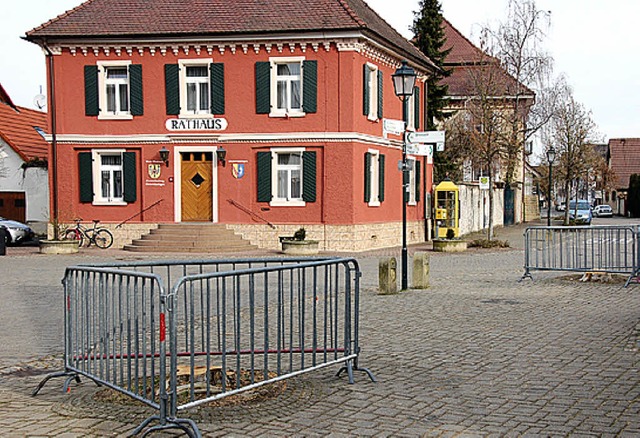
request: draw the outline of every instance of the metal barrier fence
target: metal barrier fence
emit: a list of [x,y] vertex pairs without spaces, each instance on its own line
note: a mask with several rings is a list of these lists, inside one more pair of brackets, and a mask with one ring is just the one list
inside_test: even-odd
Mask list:
[[553,226],[551,227],[530,227],[525,230],[525,272],[522,278],[531,278],[531,271],[567,271],[586,272],[593,271],[610,273],[629,274],[629,279],[637,275],[639,267],[638,242],[640,226]]
[[204,403],[331,365],[342,364],[338,376],[345,370],[352,384],[354,370],[364,371],[375,381],[370,371],[358,366],[359,289],[360,269],[355,259],[335,258],[296,259],[292,258],[252,259],[146,262],[68,267],[64,278],[65,326],[64,371],[47,376],[34,391],[33,396],[53,377],[65,376],[64,391],[68,390],[71,381],[82,376],[134,398],[157,410],[157,414],[148,418],[134,430],[133,434],[178,427],[190,436],[200,436],[197,424],[188,418],[178,418],[178,412]]

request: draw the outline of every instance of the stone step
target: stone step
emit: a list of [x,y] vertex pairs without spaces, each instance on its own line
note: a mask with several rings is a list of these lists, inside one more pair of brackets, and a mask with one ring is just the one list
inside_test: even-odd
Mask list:
[[205,248],[228,247],[236,247],[240,248],[245,247],[253,247],[250,243],[243,240],[229,240],[225,241],[209,240],[189,240],[168,238],[166,239],[137,239],[133,240],[132,245],[143,246],[174,247],[201,247]]
[[148,246],[126,245],[122,248],[127,251],[136,252],[148,252],[171,253],[242,253],[254,251],[258,248],[252,246],[239,248],[229,247],[215,247],[211,248],[195,247],[164,247]]
[[159,224],[157,229],[151,230],[149,234],[143,235],[140,239],[136,239],[130,244],[124,246],[124,250],[138,252],[167,252],[171,253],[188,252],[244,252],[254,250],[258,248],[221,224],[201,223],[181,223],[177,224]]

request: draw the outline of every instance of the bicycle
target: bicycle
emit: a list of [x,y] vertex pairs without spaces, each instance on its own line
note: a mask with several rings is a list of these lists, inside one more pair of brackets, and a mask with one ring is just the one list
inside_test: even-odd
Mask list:
[[81,224],[82,218],[78,218],[74,220],[76,226],[68,229],[65,233],[65,238],[69,240],[79,240],[79,247],[82,247],[86,239],[88,248],[92,243],[102,249],[108,249],[113,243],[113,236],[111,232],[105,228],[98,228],[97,226],[100,221],[98,220],[93,220],[93,228],[89,228]]

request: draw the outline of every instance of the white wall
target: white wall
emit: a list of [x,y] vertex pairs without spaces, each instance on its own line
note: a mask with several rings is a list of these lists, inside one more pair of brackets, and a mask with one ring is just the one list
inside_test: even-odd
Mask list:
[[[460,213],[460,234],[462,235],[486,229],[489,223],[489,190],[480,190],[478,184],[468,183],[470,184],[461,183],[459,187]],[[493,223],[494,227],[503,225],[504,203],[504,189],[494,189],[493,194]]]
[[23,161],[19,155],[6,143],[0,139],[0,191],[8,191],[25,192],[26,202],[26,222],[48,222],[49,218],[49,196],[48,173],[46,169],[38,168],[28,168],[25,172],[21,167]]

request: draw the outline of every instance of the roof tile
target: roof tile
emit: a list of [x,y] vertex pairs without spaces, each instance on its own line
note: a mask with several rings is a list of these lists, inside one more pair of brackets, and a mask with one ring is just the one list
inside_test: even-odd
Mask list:
[[617,183],[615,189],[625,189],[629,187],[630,176],[635,173],[640,173],[640,138],[622,138],[618,139],[609,139],[610,165],[615,174]]
[[[0,102],[0,137],[25,161],[38,158],[43,159],[48,157],[48,144],[40,134],[34,129],[37,127],[45,130],[47,127],[47,114],[39,111],[33,110],[18,106],[11,105],[5,102]],[[0,90],[5,91],[3,90],[0,84]]]
[[117,0],[90,0],[28,32],[27,39],[34,41],[43,38],[62,38],[79,39],[95,37],[115,37],[130,38],[156,36],[223,36],[260,33],[342,30],[358,30],[372,34],[386,41],[414,60],[428,67],[433,65],[427,57],[389,25],[362,0]]

